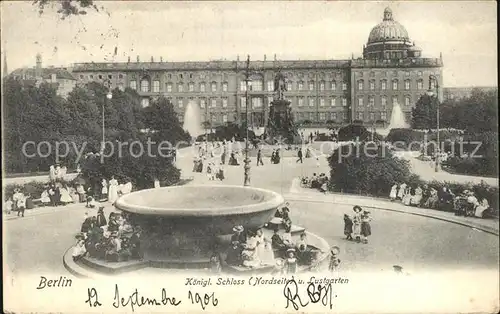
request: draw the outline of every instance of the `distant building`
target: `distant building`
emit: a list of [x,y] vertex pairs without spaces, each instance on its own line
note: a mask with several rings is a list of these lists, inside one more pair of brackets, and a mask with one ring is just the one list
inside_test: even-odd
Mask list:
[[40,54],[37,54],[36,59],[36,66],[32,68],[23,68],[17,69],[12,72],[8,76],[16,79],[28,81],[33,81],[37,86],[44,82],[53,85],[58,95],[62,97],[66,98],[76,85],[77,81],[68,69],[69,68],[58,68],[54,67],[42,68],[42,58]]
[[[329,123],[341,125],[360,120],[367,124],[384,124],[390,120],[393,104],[399,103],[407,118],[411,116],[411,109],[420,97],[435,81],[429,82],[431,75],[435,76],[442,87],[442,58],[422,58],[421,50],[412,43],[405,28],[393,19],[392,11],[388,8],[383,12],[383,20],[371,30],[367,43],[363,49],[363,58],[343,60],[277,60],[275,55],[274,60],[250,61],[252,86],[249,92],[249,123],[254,126],[265,126],[268,118],[270,104],[274,96],[274,77],[279,72],[284,73],[286,81],[285,99],[290,100],[296,120],[319,125]],[[170,99],[182,120],[188,103],[198,104],[203,113],[202,121],[210,121],[213,126],[232,121],[239,123],[246,119],[245,78],[245,62],[238,59],[234,61],[178,62],[152,61],[148,62],[132,61],[117,63],[78,63],[74,65],[73,73],[78,82],[83,84],[91,81],[106,82],[113,88],[130,88],[136,90],[142,98],[142,106],[148,106],[152,97],[164,96]]]
[[444,100],[451,100],[455,99],[456,100],[464,98],[470,97],[471,95],[472,90],[477,89],[484,91],[493,91],[498,90],[498,87],[454,87],[450,88],[443,88],[443,96]]

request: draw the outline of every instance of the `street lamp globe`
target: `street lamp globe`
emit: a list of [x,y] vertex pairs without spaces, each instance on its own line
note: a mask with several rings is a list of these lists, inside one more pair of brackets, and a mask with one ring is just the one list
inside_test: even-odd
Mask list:
[[112,99],[112,93],[110,92],[108,92],[106,96],[108,100],[109,98],[109,100]]

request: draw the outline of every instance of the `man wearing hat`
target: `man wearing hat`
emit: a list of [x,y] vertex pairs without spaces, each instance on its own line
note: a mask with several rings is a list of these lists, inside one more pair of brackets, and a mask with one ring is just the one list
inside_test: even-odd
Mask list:
[[231,238],[231,242],[238,241],[240,244],[241,245],[247,242],[247,236],[245,232],[244,227],[240,225],[233,227],[233,232],[234,232]]
[[284,239],[279,233],[279,227],[275,227],[273,236],[271,238],[272,248],[275,249],[279,251],[281,256],[285,255],[286,251],[290,248],[293,248],[293,244],[289,241]]

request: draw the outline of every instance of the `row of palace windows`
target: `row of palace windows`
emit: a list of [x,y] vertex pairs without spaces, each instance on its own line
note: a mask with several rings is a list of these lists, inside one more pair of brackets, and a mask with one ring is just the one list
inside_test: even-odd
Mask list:
[[[176,84],[176,92],[193,92],[197,91],[202,92],[207,92],[207,88],[210,87],[210,92],[217,92],[218,88],[218,82],[212,82],[208,85],[204,82],[198,84],[198,88],[196,91],[194,82],[187,83],[187,91],[185,88],[185,84],[181,83]],[[154,80],[150,85],[150,81],[147,78],[140,81],[140,92],[151,92],[160,93],[160,80]],[[323,91],[327,89],[332,90],[337,90],[338,86],[336,81],[326,82],[322,80],[319,84],[319,90]],[[254,91],[264,91],[263,80],[256,80],[248,83],[249,90]],[[166,92],[174,92],[174,83],[168,82],[165,87]],[[296,83],[296,90],[305,90],[305,84],[302,80]],[[240,81],[240,91],[247,91],[247,81]],[[274,81],[267,81],[267,91],[274,91]],[[314,91],[316,86],[315,81],[308,82],[308,90]],[[132,89],[137,90],[137,81],[130,81],[128,86]],[[286,87],[288,91],[293,90],[293,82],[291,81],[286,82]],[[222,82],[222,92],[228,92],[228,82]],[[341,85],[343,91],[347,90],[348,86],[346,82],[342,82]]]
[[[407,106],[411,106],[412,100],[411,101],[411,96],[405,94],[404,99],[404,105]],[[387,96],[380,96],[380,103],[382,107],[386,107],[388,99]],[[367,106],[371,107],[375,106],[375,96],[369,96]],[[357,103],[359,108],[360,107],[364,106],[365,102],[364,101],[364,97],[358,97]],[[399,96],[392,96],[392,104],[394,105],[398,103],[399,103]]]
[[[183,108],[189,102],[198,104],[203,109],[207,107],[216,108],[217,106],[228,107],[228,98],[224,97],[220,99],[214,98],[199,98],[197,101],[194,96],[186,99],[182,98],[176,98],[176,103],[179,108]],[[324,97],[318,99],[318,105],[321,107],[331,106],[332,107],[338,106],[347,107],[347,97],[338,97],[322,98]],[[296,102],[291,99],[286,99],[297,106],[302,107],[307,106],[312,107],[316,107],[316,97],[297,97]],[[252,107],[255,108],[262,108],[264,99],[260,97],[251,97]],[[375,107],[375,96],[369,96],[366,105],[369,107]],[[388,96],[380,96],[380,103],[381,107],[386,107],[388,103]],[[408,107],[412,105],[412,100],[411,96],[407,95],[404,98],[404,105]],[[363,107],[365,104],[365,97],[357,97],[357,103],[358,107]],[[241,107],[245,109],[247,101],[246,97],[242,96],[240,100]],[[392,105],[399,103],[399,96],[391,96]],[[149,106],[149,98],[143,98],[142,103],[143,107]],[[266,97],[266,104],[270,105],[273,100],[273,97]]]
[[[392,90],[398,90],[399,88],[399,80],[395,79],[391,81]],[[357,89],[360,90],[364,90],[365,88],[365,81],[363,80],[358,80],[357,83]],[[388,82],[387,80],[381,80],[380,83],[380,90],[387,90]],[[376,88],[376,84],[375,80],[370,80],[368,83],[369,90],[374,91]],[[411,88],[411,80],[404,80],[404,90],[410,90]],[[424,88],[423,81],[424,80],[420,79],[416,81],[417,85],[417,90],[421,90]],[[435,89],[435,83],[433,79],[431,82],[431,89]]]
[[[160,81],[156,80],[152,81],[152,88],[150,87],[150,83],[148,79],[144,79],[140,81],[140,92],[151,92],[160,93]],[[195,92],[195,84],[192,82],[187,84],[187,90],[184,89],[184,84],[181,83],[177,84],[176,92],[183,92],[187,91],[191,92]],[[218,88],[217,82],[213,82],[209,85],[211,92],[217,92]],[[207,83],[200,83],[198,91],[203,92],[207,91]],[[165,86],[165,90],[168,92],[173,92],[173,83],[169,82]],[[137,90],[137,81],[130,81],[129,86],[132,90]],[[228,83],[223,81],[222,86],[222,91],[227,93],[228,89]]]
[[[365,116],[365,112],[357,112],[354,117],[357,121],[358,120],[364,121],[365,119],[369,121],[383,120],[387,120],[387,112],[383,111],[379,111],[381,112],[370,112],[366,115]],[[409,121],[411,118],[411,112],[406,112],[404,113],[406,121]]]
[[[114,78],[114,75],[110,74],[106,75],[100,74],[95,76],[100,80],[106,79],[106,78],[110,80]],[[123,74],[118,74],[117,78],[122,79],[124,78]],[[80,74],[79,77],[80,79],[84,79],[85,77],[85,75],[84,74]],[[89,77],[89,79],[93,79],[95,78],[93,74],[90,74]]]

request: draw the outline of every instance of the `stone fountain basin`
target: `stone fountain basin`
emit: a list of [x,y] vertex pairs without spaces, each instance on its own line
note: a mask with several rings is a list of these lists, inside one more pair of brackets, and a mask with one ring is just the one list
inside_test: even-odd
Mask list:
[[152,226],[157,224],[164,226],[163,230],[168,229],[192,233],[200,233],[209,232],[218,235],[231,233],[234,225],[241,225],[247,228],[258,228],[269,222],[278,207],[284,203],[283,197],[279,194],[272,191],[250,187],[227,186],[219,185],[210,186],[204,185],[190,185],[143,190],[122,196],[115,203],[116,208],[132,214],[141,225]]

